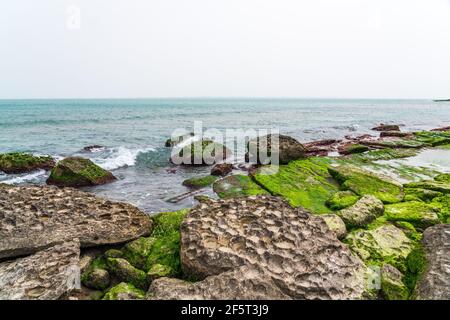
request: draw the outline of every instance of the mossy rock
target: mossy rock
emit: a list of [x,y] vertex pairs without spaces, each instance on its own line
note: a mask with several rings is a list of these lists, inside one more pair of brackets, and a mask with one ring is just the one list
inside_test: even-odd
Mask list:
[[360,197],[351,191],[339,191],[335,193],[328,199],[327,198],[326,204],[330,209],[334,210],[338,210],[346,208],[353,205],[354,204],[358,201]]
[[342,154],[348,155],[349,154],[355,154],[362,153],[368,151],[369,151],[369,147],[364,145],[358,144],[348,144],[339,149],[339,152]]
[[147,276],[145,272],[132,266],[128,261],[122,258],[107,258],[107,264],[108,270],[116,277],[121,281],[129,283],[140,289],[144,290],[148,289],[149,282],[148,281]]
[[422,238],[422,233],[418,232],[416,228],[411,223],[404,221],[398,221],[394,223],[394,225],[402,230],[408,238],[415,242],[417,242],[421,240]]
[[438,214],[441,221],[441,222],[446,223],[450,223],[450,194],[447,194],[442,196],[434,198],[430,205],[431,206],[440,212]]
[[420,188],[404,188],[405,196],[405,201],[418,201],[429,202],[433,200],[435,198],[443,195],[443,193],[436,191]]
[[49,170],[54,167],[55,163],[54,159],[49,156],[35,156],[30,154],[24,153],[14,152],[16,153],[10,153],[0,154],[0,170],[8,174],[14,174],[30,172],[36,170],[40,169]]
[[363,162],[373,161],[398,159],[411,157],[417,155],[419,151],[416,149],[402,149],[384,148],[386,149],[373,150],[366,152],[362,154],[355,154],[349,157],[351,159]]
[[450,183],[439,181],[425,180],[427,181],[414,182],[408,183],[404,185],[404,188],[417,188],[430,190],[440,192],[446,194],[450,194]]
[[121,250],[115,249],[108,249],[104,254],[105,258],[123,258],[124,254]]
[[335,214],[323,214],[319,216],[325,221],[325,222],[330,230],[335,234],[338,239],[342,239],[346,237],[347,231],[346,226],[342,219],[337,215]]
[[141,300],[145,298],[145,293],[144,291],[137,288],[131,284],[122,282],[110,289],[104,296],[102,300]]
[[145,270],[147,258],[151,251],[156,240],[156,238],[152,237],[142,237],[126,244],[122,250],[124,260],[125,259],[132,265],[138,269]]
[[387,178],[375,174],[352,165],[343,165],[336,167],[329,167],[329,172],[335,179],[341,183],[342,187],[346,190],[350,190],[360,196],[367,195],[372,195],[378,198],[384,203],[394,203],[402,201],[404,197],[402,186]]
[[194,189],[200,189],[209,186],[215,182],[218,178],[218,177],[210,175],[206,175],[206,176],[195,177],[185,180],[184,180],[182,184],[187,187]]
[[86,287],[97,290],[103,290],[107,288],[110,283],[110,278],[108,270],[107,272],[108,266],[107,268],[105,257],[101,256],[94,259],[87,267],[84,271],[81,276],[81,281]]
[[195,136],[196,135],[192,132],[189,133],[175,137],[170,138],[166,140],[165,145],[165,147],[173,147],[182,142],[191,138]]
[[148,270],[147,275],[150,281],[163,277],[169,277],[176,276],[176,272],[169,266],[160,264],[155,264]]
[[288,164],[273,168],[278,170],[270,171],[271,167],[260,167],[253,175],[254,180],[273,195],[280,196],[288,200],[291,205],[295,207],[300,206],[318,214],[325,213],[330,213],[331,211],[326,205],[326,201],[335,193],[339,191],[339,187],[328,172],[328,168],[331,161],[329,158],[315,157],[308,159],[293,161]]
[[390,224],[386,224],[370,230],[356,230],[347,235],[345,242],[349,245],[350,249],[358,255],[368,265],[376,265],[381,266],[384,264],[391,264],[402,272],[406,271],[405,262],[407,257],[414,247],[414,242],[408,238],[402,230]]
[[183,209],[178,211],[172,212],[166,212],[160,213],[152,217],[154,224],[153,228],[152,237],[160,237],[168,235],[174,233],[180,233],[180,226],[185,216],[189,213],[189,209]]
[[434,178],[435,181],[441,182],[450,183],[450,173],[442,173],[444,174],[440,174],[435,177]]
[[417,141],[429,144],[433,146],[437,146],[449,144],[450,142],[450,132],[448,131],[441,131],[443,132],[435,131],[422,131],[420,132],[415,132],[414,134],[416,142]]
[[202,140],[193,142],[184,147],[180,148],[175,147],[170,160],[173,164],[196,166],[211,165],[222,162],[232,155],[232,151],[225,146],[219,143],[217,143],[211,140]]
[[65,187],[77,187],[99,185],[108,183],[117,179],[110,172],[103,169],[91,161],[91,160],[79,157],[70,157],[58,162],[51,172],[50,176],[47,180],[47,184]]
[[389,221],[405,221],[410,223],[416,227],[425,228],[433,225],[439,222],[437,211],[432,207],[423,202],[415,201],[408,201],[410,202],[405,202],[388,205],[385,206],[385,215]]
[[341,210],[337,212],[337,215],[340,216],[345,223],[348,228],[352,228],[363,227],[369,224],[373,221],[378,217],[383,215],[384,211],[384,206],[382,202],[377,198],[371,195],[366,195],[360,198],[354,205],[347,208]]
[[384,298],[388,300],[407,300],[410,294],[410,293],[407,287],[403,282],[403,274],[398,270],[392,266],[388,264],[382,266],[381,271],[381,291]]
[[259,195],[266,195],[270,193],[262,188],[252,180],[249,176],[243,175],[231,175],[217,181],[213,185],[213,189],[216,194],[221,198],[229,198],[246,196]]

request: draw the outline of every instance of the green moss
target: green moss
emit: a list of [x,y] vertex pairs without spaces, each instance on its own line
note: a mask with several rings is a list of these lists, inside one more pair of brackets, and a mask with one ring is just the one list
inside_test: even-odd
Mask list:
[[97,283],[97,281],[93,278],[95,278],[94,274],[95,270],[107,270],[108,268],[104,256],[100,256],[96,258],[89,264],[81,275],[81,282],[86,286],[90,288],[96,289],[103,290],[107,287],[102,284],[103,283]]
[[418,150],[410,148],[404,149],[397,149],[387,148],[385,149],[373,150],[366,152],[363,154],[356,154],[351,156],[350,159],[363,162],[383,160],[388,160],[404,158],[410,157],[414,156],[418,154]]
[[122,250],[123,254],[123,258],[125,258],[130,264],[139,269],[144,270],[146,267],[146,263],[147,257],[150,253],[156,239],[153,237],[142,237],[126,244]]
[[435,198],[444,195],[440,192],[426,189],[418,188],[404,188],[405,196],[405,201],[418,201],[429,202]]
[[123,256],[123,252],[121,250],[115,249],[108,249],[104,254],[105,258],[122,258]]
[[408,238],[415,242],[417,242],[421,240],[422,238],[422,234],[416,230],[416,228],[411,223],[404,221],[397,221],[396,223],[395,221],[395,226],[401,229],[405,234]]
[[361,153],[365,152],[369,150],[369,147],[359,144],[352,144],[347,147],[345,151],[349,154],[354,154]]
[[152,281],[158,278],[175,276],[176,274],[172,268],[170,266],[166,265],[158,264],[154,264],[149,270],[147,273],[148,278]]
[[122,282],[112,288],[104,295],[103,300],[111,300],[132,299],[144,299],[145,297],[145,292],[137,288],[131,284]]
[[434,209],[438,211],[438,215],[441,222],[446,223],[450,223],[450,194],[447,194],[442,196],[434,198],[433,200],[430,204]]
[[6,173],[20,173],[32,171],[38,169],[49,169],[54,166],[54,161],[52,157],[48,156],[34,156],[30,154],[24,153],[15,152],[15,153],[0,154],[0,171],[4,171]]
[[178,156],[184,160],[183,163],[185,164],[194,165],[213,164],[219,160],[223,160],[227,158],[227,156],[231,154],[231,150],[230,150],[223,145],[215,142],[211,140],[203,139],[205,140],[197,141],[193,142],[186,146],[185,146],[178,151]]
[[448,173],[442,173],[444,174],[440,174],[435,177],[434,180],[439,182],[443,182],[450,183],[450,174]]
[[160,213],[152,217],[154,224],[152,235],[152,237],[159,237],[167,235],[174,233],[179,233],[181,223],[190,210],[188,209],[183,209],[178,211],[172,212],[168,212]]
[[422,246],[419,244],[417,244],[407,257],[406,262],[406,271],[404,279],[404,282],[408,288],[411,294],[415,287],[417,282],[424,271],[425,271],[427,262],[426,261],[425,253]]
[[384,266],[381,270],[381,290],[383,295],[385,299],[390,300],[407,300],[409,296],[409,291],[406,285],[402,281],[402,275],[399,271],[394,268],[390,266]]
[[343,189],[352,191],[358,195],[362,196],[365,195],[372,195],[378,198],[385,203],[394,203],[402,201],[404,196],[401,185],[400,186],[394,182],[354,166],[348,165],[343,165],[338,167],[330,167],[329,171],[332,176],[341,183]]
[[245,196],[260,195],[266,195],[270,193],[262,188],[252,180],[249,176],[243,175],[232,175],[224,178],[214,183],[213,188],[214,192],[221,198],[229,198]]
[[326,201],[326,205],[331,209],[334,210],[338,210],[343,209],[350,206],[354,204],[358,201],[360,197],[351,191],[339,191],[335,193]]
[[146,261],[146,270],[149,270],[156,264],[166,265],[174,270],[174,274],[179,275],[181,274],[180,251],[180,232],[175,232],[160,237],[156,239]]
[[421,142],[429,144],[433,146],[445,145],[450,143],[450,132],[425,131],[420,131],[422,132],[416,132],[414,133],[415,137],[415,140]]
[[408,183],[403,186],[406,188],[418,188],[431,190],[443,193],[448,194],[450,193],[450,183],[448,183],[440,181],[434,181],[429,180],[425,181],[415,182]]
[[206,187],[214,183],[218,178],[218,177],[210,175],[205,175],[207,176],[195,177],[185,180],[184,180],[182,184],[187,187],[197,189]]
[[127,260],[120,258],[108,258],[107,261],[108,270],[120,280],[131,284],[138,288],[145,290],[147,289],[149,284],[148,281],[147,276],[145,272],[132,266]]
[[385,215],[389,221],[403,221],[408,222],[417,227],[425,228],[429,226],[433,225],[439,222],[438,216],[436,210],[432,207],[423,202],[415,201],[406,202],[388,205],[385,206]]
[[326,202],[339,188],[328,172],[328,167],[332,160],[324,157],[316,157],[302,160],[292,161],[287,165],[283,165],[274,169],[279,169],[271,172],[270,168],[264,167],[260,168],[253,176],[254,180],[265,189],[274,195],[280,196],[288,200],[291,205],[295,207],[300,206],[310,210],[314,213],[328,213],[332,211],[326,206]]

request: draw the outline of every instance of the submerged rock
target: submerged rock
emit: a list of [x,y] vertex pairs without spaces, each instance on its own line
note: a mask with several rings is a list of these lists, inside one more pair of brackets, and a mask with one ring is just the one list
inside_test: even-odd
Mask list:
[[343,220],[347,226],[352,227],[362,227],[370,223],[378,217],[384,214],[384,206],[382,202],[377,198],[370,195],[366,195],[359,199],[356,203],[350,207],[341,210],[337,213]]
[[0,170],[8,174],[14,174],[30,172],[36,170],[40,169],[49,170],[54,167],[55,163],[54,159],[49,156],[35,156],[30,154],[15,152],[17,153],[12,153],[0,154]]
[[200,189],[209,186],[215,182],[218,178],[215,176],[211,175],[207,175],[205,176],[195,177],[188,179],[184,180],[182,184],[187,187],[194,189]]
[[[153,281],[147,294],[147,299],[152,300],[245,300],[280,300],[291,299],[288,295],[284,294],[277,286],[262,270],[257,267],[242,266],[236,269],[213,276],[208,277],[202,281],[193,283],[177,279],[164,278]],[[232,283],[232,289],[229,287]]]
[[254,182],[249,176],[243,175],[231,175],[217,181],[213,185],[213,189],[216,194],[221,198],[227,198],[247,196],[256,195],[268,195],[269,193]]
[[228,163],[222,163],[220,164],[216,164],[211,170],[211,175],[216,176],[225,176],[230,173],[231,173],[233,169],[233,165]]
[[293,161],[287,165],[283,166],[262,167],[256,170],[253,174],[253,178],[256,182],[273,195],[280,196],[288,200],[291,205],[295,207],[301,207],[310,210],[314,213],[330,213],[331,211],[326,205],[327,200],[335,193],[339,191],[339,187],[333,180],[328,171],[328,167],[330,162],[329,158],[309,158],[309,159]]
[[420,227],[425,228],[440,222],[436,210],[432,207],[423,202],[417,201],[408,201],[410,202],[405,202],[388,205],[386,205],[385,209],[385,213],[387,220],[392,221],[405,221],[410,223],[416,227]]
[[77,187],[99,185],[109,183],[117,179],[111,173],[94,164],[91,160],[78,157],[70,157],[64,159],[56,164],[47,180],[47,184],[65,187]]
[[176,137],[173,137],[166,140],[165,145],[165,147],[173,147],[182,142],[190,139],[194,137],[196,135],[192,132]]
[[338,148],[338,152],[341,154],[346,155],[351,154],[362,153],[368,151],[369,151],[369,147],[368,147],[364,145],[352,143],[347,143],[340,145]]
[[96,152],[102,150],[106,149],[105,148],[104,146],[98,145],[91,145],[84,147],[83,150],[89,152]]
[[211,140],[204,139],[204,140],[192,142],[185,146],[179,147],[175,146],[172,152],[170,160],[172,164],[194,166],[213,165],[217,163],[221,162],[225,160],[232,155],[232,151],[225,146],[219,143],[217,143]]
[[338,239],[344,239],[347,233],[346,226],[344,222],[338,215],[334,214],[323,214],[319,216],[325,221],[325,222],[331,231],[333,231]]
[[[257,164],[269,164],[266,162],[272,158],[278,158],[280,164],[286,164],[291,161],[301,159],[306,157],[305,153],[306,151],[304,146],[294,138],[283,135],[266,135],[268,136],[259,137],[249,141],[247,147],[245,158],[247,162],[251,162]],[[267,159],[262,159],[260,155],[264,155],[268,157]],[[271,145],[273,141],[275,144]]]
[[131,284],[122,282],[110,289],[104,296],[102,300],[141,300],[145,298],[145,292],[137,288]]
[[150,233],[152,228],[152,223],[148,216],[133,206],[125,203],[115,202],[96,197],[92,194],[69,188],[60,189],[52,186],[10,186],[0,185],[0,213],[2,220],[0,226],[0,258],[14,257],[33,253],[61,242],[79,238],[82,247],[88,247],[109,244],[122,243]]
[[77,240],[59,244],[30,256],[0,263],[0,300],[53,300],[58,299],[62,296],[71,292],[74,288],[79,274],[77,273],[80,253],[79,243]]
[[399,125],[381,124],[376,127],[372,128],[372,130],[379,131],[400,131],[400,129]]
[[336,167],[330,167],[329,171],[332,176],[341,183],[342,187],[355,193],[360,196],[367,195],[373,195],[385,203],[394,203],[402,201],[404,197],[403,189],[402,186],[388,178],[367,171],[351,165],[343,165]]
[[183,271],[186,276],[201,279],[237,269],[245,265],[254,268],[259,267],[267,275],[263,278],[272,281],[282,292],[292,298],[305,299],[352,299],[361,298],[365,292],[365,265],[351,253],[345,245],[340,242],[321,217],[314,216],[299,208],[294,209],[286,202],[273,196],[253,196],[245,198],[236,198],[214,201],[193,207],[181,225],[181,258]]
[[407,257],[413,248],[413,243],[405,234],[402,230],[390,224],[386,224],[371,230],[357,230],[352,232],[346,237],[345,242],[349,244],[350,248],[353,252],[357,253],[359,257],[369,264],[381,265],[385,263],[389,263],[402,271],[406,271],[404,265]]
[[414,298],[422,300],[450,300],[450,224],[441,224],[426,229],[423,235],[422,243],[425,251],[426,265],[425,269],[418,282],[414,292]]

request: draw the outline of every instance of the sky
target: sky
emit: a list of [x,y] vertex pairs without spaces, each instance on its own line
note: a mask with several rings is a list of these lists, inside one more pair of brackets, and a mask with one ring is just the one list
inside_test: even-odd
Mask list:
[[15,0],[0,2],[0,98],[134,98],[157,97],[278,97],[325,98],[450,98],[450,0],[179,0]]

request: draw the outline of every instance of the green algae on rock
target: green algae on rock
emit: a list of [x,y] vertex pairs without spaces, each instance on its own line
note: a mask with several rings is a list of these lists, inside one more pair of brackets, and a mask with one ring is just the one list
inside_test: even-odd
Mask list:
[[209,186],[215,182],[218,178],[218,177],[211,175],[207,175],[205,176],[195,177],[188,179],[184,180],[182,184],[187,187],[194,189],[198,189],[203,188]]
[[330,209],[334,210],[338,210],[346,208],[354,204],[358,201],[360,197],[351,191],[339,191],[335,193],[328,199],[327,198],[326,204]]
[[0,154],[0,170],[8,174],[24,173],[40,169],[48,170],[52,168],[56,164],[53,158],[49,156],[36,156],[25,153],[15,152],[11,153]]
[[221,144],[207,139],[196,141],[192,142],[186,146],[180,147],[175,146],[175,148],[172,152],[172,155],[170,159],[171,163],[177,164],[195,166],[213,165],[214,164],[223,161],[231,155],[232,155],[232,151],[225,146]]
[[339,148],[339,153],[344,155],[353,154],[357,154],[365,152],[369,150],[369,147],[367,146],[355,143],[351,143],[349,144],[345,144],[340,147]]
[[347,231],[346,226],[342,219],[337,215],[335,214],[323,214],[319,216],[325,221],[325,222],[330,230],[334,232],[334,233],[338,239],[342,239],[346,237]]
[[387,220],[392,221],[405,221],[410,223],[416,227],[426,228],[439,222],[438,214],[434,208],[430,206],[423,202],[417,201],[409,201],[405,202],[387,205],[385,207],[385,213]]
[[442,182],[450,183],[450,173],[442,173],[444,174],[440,174],[435,177],[434,178],[435,181]]
[[262,188],[252,180],[249,176],[243,175],[231,175],[217,181],[213,185],[213,189],[216,194],[221,198],[226,198],[246,196],[257,195],[266,195],[270,193]]
[[125,258],[130,264],[139,269],[144,270],[146,266],[146,262],[147,258],[151,251],[156,240],[156,238],[152,237],[142,237],[128,243],[123,247],[122,252],[123,258]]
[[109,286],[110,282],[110,278],[109,274],[107,270],[108,269],[105,258],[101,256],[94,259],[87,267],[84,271],[81,276],[81,282],[87,287],[93,289],[100,290],[104,290]]
[[394,203],[402,201],[404,197],[402,186],[388,178],[385,178],[368,171],[364,170],[352,165],[342,165],[337,167],[329,167],[328,170],[332,177],[339,181],[344,189],[352,191],[358,195],[362,196],[365,195],[373,195],[385,203]]
[[122,282],[110,289],[104,296],[102,300],[141,300],[145,298],[145,293],[144,291],[137,288],[131,284]]
[[411,148],[402,149],[384,148],[386,149],[373,150],[366,152],[362,154],[354,154],[349,157],[349,159],[364,162],[370,161],[389,160],[406,158],[414,156],[418,154],[419,150]]
[[369,265],[372,264],[380,266],[386,263],[389,263],[404,273],[405,269],[405,260],[413,248],[414,242],[407,237],[402,230],[390,224],[386,224],[370,230],[364,230],[360,229],[352,232],[345,238],[345,242],[349,245],[350,249]]
[[450,131],[421,131],[419,132],[415,132],[414,135],[414,139],[417,141],[429,144],[433,146],[437,146],[449,144],[450,142]]
[[171,277],[175,275],[176,275],[176,273],[170,266],[166,265],[158,264],[154,264],[149,270],[147,273],[148,279],[151,281],[163,277]]
[[398,270],[394,267],[388,264],[386,264],[381,267],[380,273],[381,279],[381,291],[384,298],[388,300],[407,300],[409,296],[409,290],[403,282],[403,274]]
[[433,200],[435,198],[443,195],[443,193],[436,191],[420,188],[404,188],[405,196],[405,201],[418,201],[429,202]]
[[418,188],[431,190],[443,193],[448,194],[450,193],[450,183],[439,181],[426,180],[424,181],[414,182],[408,183],[404,185],[404,188]]
[[47,180],[47,184],[65,187],[77,187],[99,185],[108,183],[117,179],[108,171],[103,169],[91,161],[91,160],[79,157],[69,157],[58,162],[52,170],[50,176]]
[[341,210],[337,213],[342,219],[348,228],[362,227],[370,223],[378,217],[383,215],[384,211],[384,206],[382,202],[377,198],[370,195],[366,195],[359,199],[356,203],[350,207]]
[[288,200],[291,205],[295,207],[302,207],[318,214],[332,212],[325,204],[332,194],[339,190],[338,184],[334,182],[328,171],[328,167],[331,162],[330,158],[323,158],[315,157],[302,160],[292,161],[287,165],[278,166],[273,174],[264,167],[259,168],[253,175],[254,180],[273,195],[280,196]]
[[442,196],[434,198],[430,205],[438,211],[438,215],[440,219],[443,223],[450,223],[450,194],[447,194]]
[[122,258],[108,258],[106,263],[110,272],[120,280],[133,285],[138,288],[145,290],[148,289],[148,285],[149,285],[146,273],[143,271],[134,267],[126,260]]

